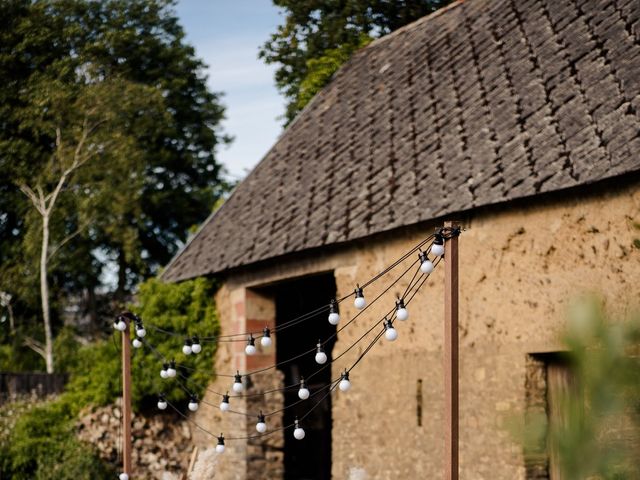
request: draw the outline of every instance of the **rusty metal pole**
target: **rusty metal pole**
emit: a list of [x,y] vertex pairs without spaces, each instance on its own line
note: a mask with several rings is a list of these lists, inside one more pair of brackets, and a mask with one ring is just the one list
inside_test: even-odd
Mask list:
[[123,453],[123,472],[131,476],[132,464],[131,410],[131,357],[130,328],[131,320],[128,315],[121,315],[126,324],[126,328],[122,333],[122,377],[123,385],[122,408]]
[[[459,440],[459,372],[458,319],[458,237],[454,235],[445,240],[445,251],[444,255],[445,269],[445,287],[444,354],[445,420],[445,456],[444,460],[445,480],[459,480],[459,460],[458,456]],[[445,229],[449,230],[458,226],[453,222],[445,222]]]

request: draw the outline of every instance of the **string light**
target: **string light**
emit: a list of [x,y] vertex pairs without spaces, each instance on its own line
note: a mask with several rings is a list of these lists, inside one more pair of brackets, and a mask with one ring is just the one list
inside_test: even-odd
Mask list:
[[237,393],[241,393],[243,391],[244,387],[242,383],[242,378],[238,371],[234,378],[234,382],[232,386],[233,391]]
[[315,362],[319,364],[323,364],[327,362],[327,356],[325,352],[319,339],[316,347]]
[[217,438],[218,441],[216,447],[216,453],[220,454],[224,453],[225,449],[225,445],[224,436],[221,432],[221,435],[218,437]]
[[434,237],[434,240],[431,249],[431,253],[435,256],[442,256],[444,253],[444,238],[442,234],[443,233],[436,233]]
[[124,473],[120,473],[118,478],[120,479],[118,480],[129,480],[129,476],[128,474],[123,472]]
[[310,394],[309,390],[306,386],[304,378],[301,378],[300,385],[300,387],[298,391],[298,396],[301,400],[305,400],[309,398]]
[[163,363],[163,366],[160,372],[160,376],[164,379],[169,378],[168,373],[168,365],[167,363]]
[[409,313],[405,306],[404,301],[403,299],[400,299],[396,300],[396,318],[401,321],[406,321],[409,317]]
[[337,325],[339,322],[340,318],[338,304],[335,299],[332,299],[330,303],[329,308],[330,314],[329,312],[328,320],[331,325]]
[[123,332],[126,330],[126,323],[121,316],[118,316],[116,322],[114,322],[113,327],[117,330]]
[[295,439],[300,440],[304,439],[305,437],[305,432],[304,430],[299,424],[298,418],[296,416],[294,423],[294,430],[293,434]]
[[425,274],[430,274],[434,269],[434,264],[429,260],[426,252],[420,252],[419,254],[420,268],[421,272]]
[[367,304],[366,300],[365,300],[363,292],[363,288],[362,288],[358,286],[355,290],[355,295],[354,306],[358,309],[362,310]]
[[167,408],[167,404],[165,394],[163,393],[162,392],[159,396],[159,398],[157,404],[158,409],[163,410],[164,410]]
[[197,411],[199,406],[196,395],[191,395],[190,400],[188,406],[189,410],[193,412]]
[[398,335],[397,331],[393,326],[391,321],[385,319],[384,322],[385,334],[385,338],[389,341],[394,341],[397,339]]
[[138,320],[136,320],[136,328],[135,332],[137,337],[141,338],[145,337],[146,333],[146,331],[144,327],[142,321]]
[[142,341],[138,338],[137,337],[133,339],[132,344],[134,348],[139,348],[143,346]]
[[260,433],[265,433],[267,429],[267,426],[265,421],[265,417],[262,412],[261,410],[258,416],[258,421],[256,425],[256,430]]
[[197,354],[201,352],[202,347],[200,343],[199,337],[195,334],[192,339],[192,343],[191,347],[192,353]]
[[169,366],[166,371],[167,373],[167,377],[170,378],[176,377],[177,372],[176,369],[176,365],[174,360],[172,360],[169,362]]
[[341,375],[341,379],[339,383],[339,387],[341,391],[345,392],[349,390],[351,387],[351,383],[349,379],[349,373],[345,368],[345,370]]
[[270,329],[266,326],[263,330],[263,335],[261,339],[261,345],[266,348],[270,347],[272,345],[272,341]]
[[183,354],[188,355],[190,355],[192,352],[192,340],[188,338],[186,339],[185,340],[182,349]]
[[245,348],[245,353],[250,356],[251,356],[256,354],[257,350],[255,346],[255,339],[252,334],[250,334],[248,339],[247,340],[247,344]]
[[223,395],[223,398],[219,406],[219,409],[223,412],[229,411],[230,407],[230,403],[229,402],[230,398],[228,394],[228,393]]

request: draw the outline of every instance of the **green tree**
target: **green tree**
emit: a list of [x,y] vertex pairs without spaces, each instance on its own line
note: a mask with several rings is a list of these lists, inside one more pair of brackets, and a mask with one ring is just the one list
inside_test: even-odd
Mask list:
[[[115,296],[121,303],[137,282],[168,261],[186,239],[190,228],[203,220],[229,187],[215,158],[216,147],[229,140],[219,128],[224,112],[217,95],[208,90],[202,62],[196,58],[192,47],[185,43],[184,33],[173,11],[172,0],[7,0],[0,3],[0,115],[2,126],[0,130],[0,289],[13,295],[13,312],[20,330],[37,336],[28,319],[36,316],[43,296],[38,293],[40,260],[46,252],[42,247],[43,217],[37,208],[39,184],[44,197],[53,193],[65,170],[57,155],[57,127],[68,146],[79,144],[84,110],[76,107],[100,100],[102,115],[111,107],[118,123],[101,121],[103,138],[84,146],[95,150],[95,156],[65,177],[49,221],[53,250],[68,237],[72,238],[49,259],[49,274],[52,320],[55,329],[61,306],[70,295],[84,296],[89,304],[102,283],[101,274],[106,265],[117,264],[118,278]],[[106,135],[111,134],[112,146],[104,149]]]
[[354,0],[273,0],[274,5],[284,10],[284,22],[261,48],[260,55],[267,64],[278,64],[275,76],[276,84],[288,101],[285,117],[288,124],[317,92],[328,83],[332,75],[350,56],[353,52],[373,39],[391,32],[448,4],[451,0],[426,0],[402,1],[376,0],[372,1]]

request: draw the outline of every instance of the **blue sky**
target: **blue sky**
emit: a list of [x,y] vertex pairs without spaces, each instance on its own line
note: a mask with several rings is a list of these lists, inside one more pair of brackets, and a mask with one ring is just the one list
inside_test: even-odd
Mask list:
[[209,85],[213,91],[223,92],[222,102],[227,108],[224,124],[225,132],[235,137],[232,145],[219,151],[218,158],[226,167],[232,178],[237,179],[246,176],[247,171],[255,166],[276,140],[281,131],[282,122],[278,117],[284,113],[284,101],[275,88],[274,79],[274,66],[267,66],[257,56],[259,48],[275,30],[281,19],[277,8],[268,0],[180,0],[176,6],[177,13],[186,32],[188,42],[194,46],[197,54],[208,66]]

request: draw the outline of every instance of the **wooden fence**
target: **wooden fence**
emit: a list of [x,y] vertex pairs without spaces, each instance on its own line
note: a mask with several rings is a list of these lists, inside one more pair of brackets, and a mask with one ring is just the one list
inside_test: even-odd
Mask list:
[[27,373],[22,373],[0,372],[0,403],[9,399],[27,395],[34,396],[41,398],[62,392],[67,381],[67,374]]

